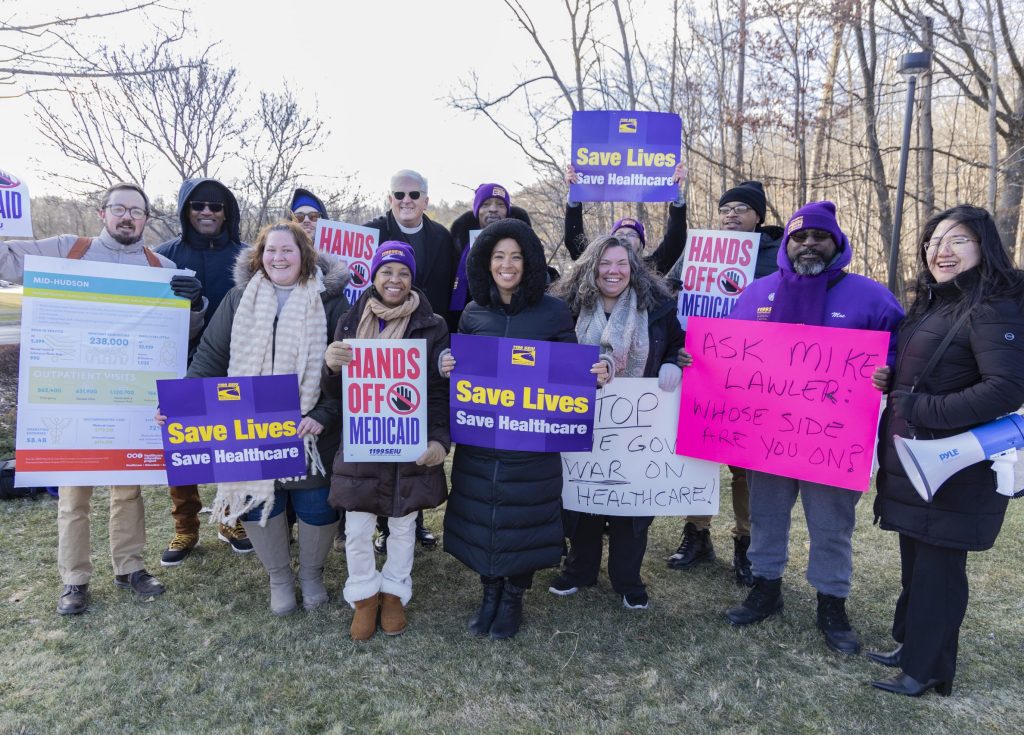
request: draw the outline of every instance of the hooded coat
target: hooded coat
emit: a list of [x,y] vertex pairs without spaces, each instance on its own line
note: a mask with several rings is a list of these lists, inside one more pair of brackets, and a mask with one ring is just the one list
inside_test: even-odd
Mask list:
[[[422,222],[426,240],[423,253],[416,252],[416,271],[413,284],[420,289],[429,301],[434,313],[440,315],[447,323],[452,289],[458,262],[458,253],[452,240],[452,236],[446,228],[423,215]],[[398,241],[409,243],[410,239],[401,229],[393,214],[390,212],[362,225],[379,231],[379,242]]]
[[[231,333],[236,311],[246,287],[255,273],[250,267],[251,247],[246,247],[237,257],[232,272],[237,285],[222,299],[223,308],[219,309],[207,327],[185,375],[189,378],[219,377],[227,375],[230,358]],[[349,279],[348,269],[343,267],[330,256],[320,253],[317,262],[324,288],[321,295],[326,317],[328,343],[341,316],[349,308],[343,290]],[[321,392],[320,400],[307,415],[323,425],[324,429],[317,441],[317,449],[325,466],[337,451],[340,440],[340,411],[337,402]],[[311,475],[303,479],[280,484],[288,489],[319,488],[327,485],[327,477]],[[278,327],[275,320],[275,336]]]
[[[158,245],[155,252],[170,259],[180,268],[193,270],[203,287],[203,294],[209,301],[205,324],[209,325],[221,301],[235,284],[233,276],[236,259],[247,246],[240,238],[240,212],[237,200],[230,190],[218,181],[210,178],[186,179],[181,185],[178,196],[178,212],[182,235]],[[200,185],[209,182],[222,189],[226,203],[224,225],[215,237],[204,236],[195,231],[190,224],[187,204],[194,190]]]
[[[884,331],[891,333],[887,364],[891,365],[895,362],[897,329],[904,316],[903,309],[890,291],[879,283],[855,273],[849,273],[844,270],[852,258],[852,248],[845,245],[819,275],[803,277],[826,279],[829,284],[826,294],[823,326]],[[776,260],[779,270],[752,282],[737,299],[729,318],[757,321],[769,321],[774,299],[782,278],[781,271],[794,272],[786,247],[787,237],[779,246]]]
[[[447,320],[450,331],[457,331],[459,321],[466,304],[472,300],[472,296],[469,291],[468,284],[463,288],[459,288],[467,281],[466,264],[469,252],[469,237],[471,231],[481,229],[478,216],[471,210],[459,216],[452,224],[450,230],[456,248],[460,253],[460,257],[453,286],[451,300],[449,305],[450,309]],[[532,226],[530,218],[526,211],[519,207],[511,206],[508,212],[508,218],[515,219],[525,222],[528,226]]]
[[902,329],[890,398],[881,421],[875,514],[883,529],[892,530],[936,546],[978,551],[992,547],[1002,525],[1009,498],[996,492],[991,461],[978,462],[952,475],[928,503],[922,499],[913,487],[894,449],[893,436],[911,437],[910,423],[918,439],[938,439],[958,434],[1017,410],[1024,402],[1024,319],[1020,304],[1006,299],[994,300],[959,329],[937,365],[912,392],[915,381],[956,321],[949,308],[968,290],[977,285],[976,267],[947,283],[931,285],[928,310]]
[[[448,489],[443,464],[431,467],[410,462],[350,462],[343,459],[343,447],[336,446],[328,503],[337,510],[366,512],[386,517],[402,517],[419,510],[436,507],[445,501]],[[435,314],[420,290],[413,287],[420,296],[420,306],[410,317],[403,339],[426,339],[427,393],[427,441],[437,441],[448,451],[451,442],[449,433],[448,382],[437,369],[440,353],[449,347],[449,335],[445,321]],[[368,301],[374,292],[372,288],[364,291],[354,306],[337,324],[333,341],[356,339],[358,324]],[[331,373],[325,364],[321,369],[321,391],[339,406],[342,399],[342,380],[339,374]]]
[[[515,576],[557,564],[562,556],[563,530],[561,516],[562,466],[560,453],[529,452],[484,448],[461,444],[456,447],[452,469],[452,489],[444,519],[444,549],[482,576],[494,577]],[[459,332],[467,334],[576,343],[572,317],[565,302],[545,293],[547,274],[543,246],[531,228],[521,221],[506,219],[488,226],[477,238],[467,262],[467,273],[474,300],[464,309]],[[491,254],[500,239],[515,238],[524,252],[523,279],[510,304],[503,304],[489,271]]]

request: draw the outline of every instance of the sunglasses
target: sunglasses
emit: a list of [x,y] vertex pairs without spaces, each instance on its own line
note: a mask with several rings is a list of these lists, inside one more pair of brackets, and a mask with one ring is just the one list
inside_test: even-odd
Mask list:
[[301,213],[294,213],[293,211],[292,216],[295,222],[300,223],[304,222],[307,218],[311,222],[316,223],[321,216],[319,212]]
[[812,237],[816,241],[824,241],[832,238],[831,232],[818,229],[808,229],[799,231],[790,235],[789,239],[797,243],[802,244]]
[[413,191],[407,192],[399,191],[395,191],[391,193],[396,200],[401,201],[408,195],[411,200],[415,201],[419,199],[421,195],[421,191]]
[[194,212],[201,212],[205,209],[209,209],[210,213],[219,213],[224,210],[225,205],[222,203],[196,201],[192,201],[190,204],[190,209]]

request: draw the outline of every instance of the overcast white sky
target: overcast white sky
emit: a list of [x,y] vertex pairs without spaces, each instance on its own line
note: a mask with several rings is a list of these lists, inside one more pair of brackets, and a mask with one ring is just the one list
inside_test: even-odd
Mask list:
[[[485,90],[504,91],[539,56],[528,36],[517,27],[502,0],[470,0],[357,2],[349,1],[284,3],[255,0],[248,2],[191,2],[191,22],[197,33],[192,48],[218,41],[218,54],[225,63],[237,66],[252,103],[261,89],[292,88],[310,111],[316,108],[331,134],[321,152],[303,161],[312,188],[339,174],[355,173],[365,192],[384,195],[391,172],[404,167],[420,170],[429,180],[432,200],[466,199],[480,182],[498,181],[515,190],[534,176],[514,146],[505,140],[488,121],[451,109],[444,100],[475,69]],[[59,190],[40,173],[65,164],[35,130],[29,99],[0,100],[4,131],[0,154],[0,167],[20,175],[34,194]],[[2,13],[19,21],[39,19],[55,13],[74,14],[118,6],[118,0],[91,2],[4,0]],[[564,38],[569,34],[562,3],[555,0],[523,0],[549,39]],[[98,40],[110,44],[127,43],[143,26],[136,20],[102,20],[88,25]],[[670,19],[666,3],[634,2],[642,26],[663,28]],[[168,190],[150,194],[174,196],[179,182],[169,179],[150,182],[149,189],[164,185]],[[166,0],[171,7],[181,0]]]

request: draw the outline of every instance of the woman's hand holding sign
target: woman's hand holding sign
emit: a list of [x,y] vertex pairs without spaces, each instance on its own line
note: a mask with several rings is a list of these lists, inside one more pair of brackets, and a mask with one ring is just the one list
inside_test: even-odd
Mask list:
[[324,429],[323,424],[308,416],[302,418],[297,428],[297,433],[299,437],[304,437],[307,435],[319,436]]
[[352,346],[343,341],[335,341],[328,346],[325,353],[325,362],[328,368],[332,373],[336,373],[340,372],[341,368],[347,366],[353,359]]
[[447,452],[442,444],[436,441],[432,440],[428,442],[426,451],[415,461],[416,465],[431,467],[437,466],[444,462]]
[[443,352],[440,359],[439,369],[441,374],[446,378],[450,377],[451,372],[454,370],[456,363],[454,356],[450,349]]
[[600,360],[592,365],[590,372],[596,376],[597,384],[599,388],[602,387],[610,381],[611,373],[610,375],[609,364],[606,360]]

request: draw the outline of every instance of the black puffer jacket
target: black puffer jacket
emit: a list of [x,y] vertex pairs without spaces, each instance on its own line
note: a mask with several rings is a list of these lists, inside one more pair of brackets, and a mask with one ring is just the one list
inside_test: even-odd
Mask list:
[[[189,366],[186,377],[215,377],[226,376],[230,359],[231,331],[237,309],[247,285],[254,274],[251,268],[251,246],[238,253],[232,273],[237,286],[228,292],[203,335],[201,342]],[[339,320],[349,306],[343,291],[349,279],[348,269],[343,267],[331,256],[322,253],[317,256],[324,287],[321,297],[327,322],[326,337],[329,342]],[[321,393],[320,399],[307,415],[323,425],[324,429],[317,440],[317,448],[325,469],[337,451],[340,439],[339,429],[340,413],[337,403]],[[303,479],[278,484],[288,489],[323,488],[327,483],[327,477],[312,474]],[[278,326],[275,319],[275,337]]]
[[[481,575],[494,577],[522,574],[557,564],[561,557],[563,534],[561,515],[562,471],[561,454],[488,449],[461,444],[456,447],[452,470],[452,489],[444,520],[444,549]],[[547,278],[542,244],[530,228],[521,222],[505,219],[484,229],[470,253],[467,269],[473,300],[465,309],[460,325],[460,333],[576,343],[571,315],[565,303],[544,293]],[[524,278],[510,305],[502,305],[489,271],[490,256],[498,240],[513,237],[524,251]]]
[[[367,512],[389,517],[401,517],[422,509],[435,507],[443,503],[447,495],[447,485],[443,464],[431,467],[410,462],[346,462],[343,457],[343,447],[339,445],[334,460],[328,503],[338,510]],[[449,346],[449,335],[445,321],[434,313],[420,290],[414,288],[421,298],[419,308],[411,315],[403,339],[425,339],[427,347],[427,440],[440,442],[447,452],[450,446],[448,400],[448,381],[440,375],[437,367],[440,353]],[[334,341],[354,339],[361,316],[373,291],[368,288],[338,324],[334,337]],[[332,374],[325,364],[322,369],[321,388],[324,394],[337,402],[341,401],[342,381],[339,374]]]
[[893,435],[909,437],[908,421],[915,427],[917,439],[933,439],[954,435],[1017,410],[1024,402],[1024,320],[1019,303],[1003,300],[993,302],[959,330],[938,364],[913,394],[911,387],[955,321],[947,308],[976,282],[977,272],[972,269],[954,281],[932,286],[932,304],[919,320],[901,326],[897,361],[889,405],[882,417],[875,513],[883,527],[938,546],[979,551],[992,547],[1001,527],[1008,498],[995,492],[995,477],[987,460],[956,473],[942,485],[930,504],[921,499],[906,476],[893,445]]

